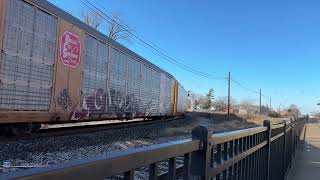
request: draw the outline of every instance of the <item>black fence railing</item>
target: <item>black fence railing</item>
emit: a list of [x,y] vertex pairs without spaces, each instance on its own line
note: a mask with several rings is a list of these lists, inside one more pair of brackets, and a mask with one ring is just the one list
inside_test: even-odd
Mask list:
[[300,134],[308,117],[304,117],[298,119],[287,121],[283,121],[283,123],[272,125],[269,120],[264,121],[264,126],[212,135],[211,130],[204,126],[199,126],[192,130],[192,139],[188,139],[179,141],[149,146],[85,160],[72,161],[64,164],[54,165],[49,167],[32,169],[5,174],[0,179],[60,179],[133,179],[138,176],[141,179],[194,179],[237,180],[284,180],[290,167]]

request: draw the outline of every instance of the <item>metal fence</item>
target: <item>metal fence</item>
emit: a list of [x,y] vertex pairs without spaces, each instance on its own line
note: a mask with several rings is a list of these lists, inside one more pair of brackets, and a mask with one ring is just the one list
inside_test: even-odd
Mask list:
[[[188,179],[241,180],[284,180],[292,161],[300,134],[308,117],[305,117],[297,119],[283,122],[279,124],[271,124],[269,120],[264,121],[264,126],[212,135],[211,130],[204,126],[199,126],[192,130],[192,139],[188,139],[179,141],[149,146],[85,160],[74,161],[67,163],[44,168],[26,170],[4,175],[3,179],[93,179],[135,179],[138,172],[144,171],[144,179]],[[160,169],[160,164],[164,162],[165,170]],[[141,171],[141,166],[145,168]]]

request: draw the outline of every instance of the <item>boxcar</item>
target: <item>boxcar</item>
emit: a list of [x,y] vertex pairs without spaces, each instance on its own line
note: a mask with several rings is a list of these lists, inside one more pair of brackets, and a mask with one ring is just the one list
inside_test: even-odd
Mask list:
[[0,47],[1,51],[0,66],[0,124],[19,126],[23,128],[32,124],[37,124],[43,122],[61,122],[142,117],[170,116],[186,111],[186,92],[173,76],[125,47],[85,24],[76,18],[44,0],[0,0]]

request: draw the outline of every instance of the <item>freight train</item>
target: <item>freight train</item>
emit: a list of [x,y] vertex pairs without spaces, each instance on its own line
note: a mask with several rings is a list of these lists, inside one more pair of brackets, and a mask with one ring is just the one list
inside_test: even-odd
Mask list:
[[182,113],[186,110],[187,92],[172,75],[120,44],[45,0],[0,0],[0,47],[1,51],[0,66],[0,126],[15,132],[26,131],[30,132],[39,128],[41,123],[73,122],[112,119],[125,119],[141,117],[146,118],[152,118],[162,116],[173,116]]

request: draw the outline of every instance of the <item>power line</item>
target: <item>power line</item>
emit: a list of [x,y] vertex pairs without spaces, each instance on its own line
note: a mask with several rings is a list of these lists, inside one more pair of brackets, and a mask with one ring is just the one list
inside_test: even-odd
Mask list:
[[98,15],[109,22],[115,23],[116,24],[121,28],[127,32],[128,34],[132,36],[136,39],[144,44],[156,54],[161,57],[173,64],[183,69],[200,76],[212,79],[226,79],[226,77],[220,76],[216,76],[205,73],[204,73],[189,66],[183,64],[168,55],[144,40],[135,34],[130,31],[122,25],[120,24],[111,17],[102,11],[97,7],[87,0],[85,0],[86,2],[81,1],[85,6],[93,11]]
[[[167,56],[168,52],[165,51],[155,44],[149,41],[150,42],[147,42],[142,38],[146,39],[141,34],[136,31],[135,30],[135,34],[130,31],[127,30],[124,26],[120,24],[111,17],[106,14],[87,0],[84,0],[94,7],[101,13],[102,13],[109,19],[113,22],[120,26],[121,28],[131,34],[136,38],[144,43],[149,44],[153,46],[160,51],[162,51],[161,55],[162,54],[165,54],[163,55]],[[191,69],[198,72],[199,73],[206,74],[204,75],[219,77],[219,76],[212,75],[204,73],[193,68],[187,65],[183,64],[177,60],[176,59],[178,58],[172,59],[174,58],[167,57],[169,58],[177,63],[178,63],[183,66]],[[108,11],[101,3],[96,0],[94,0],[100,7],[106,11]],[[220,75],[220,78],[227,78],[225,77],[221,77]],[[215,73],[213,74],[217,74],[219,73]],[[140,36],[140,38],[137,37]],[[138,35],[135,35],[136,34]]]
[[240,87],[250,92],[255,94],[259,94],[260,98],[259,96],[260,110],[261,113],[261,97],[263,97],[269,100],[270,104],[269,105],[271,109],[271,97],[265,95],[261,93],[261,89],[260,88],[259,92],[251,89],[243,85],[237,81],[231,78],[232,83],[233,82]]
[[[92,0],[97,4],[103,9],[107,12],[109,11],[98,1],[96,0]],[[161,50],[163,52],[167,54],[169,53],[167,52],[155,44],[149,41],[149,43]],[[144,36],[132,28],[129,28],[132,30],[138,35],[144,39],[146,39]]]
[[[125,31],[126,31],[131,38],[136,39],[139,44],[148,49],[160,57],[164,58],[167,61],[183,69],[192,73],[206,78],[213,79],[228,79],[227,77],[214,75],[205,73],[194,68],[190,66],[184,64],[178,61],[177,59],[170,57],[166,51],[160,48],[160,47],[149,41],[149,42],[145,41],[143,36],[136,31],[134,33],[130,31],[125,27],[121,24],[120,24],[114,19],[101,10],[100,9],[100,8],[96,6],[87,0],[81,1],[83,0],[80,1],[88,8],[104,19],[109,22],[111,22],[117,25]],[[255,94],[259,94],[260,92],[251,89],[232,78],[230,80],[238,86],[245,90]],[[101,4],[96,0],[94,0],[96,4],[106,11],[108,10]],[[267,98],[269,98],[263,94],[260,95]]]
[[[238,86],[245,90],[254,94],[260,94],[260,92],[252,89],[242,84],[238,81],[234,80],[236,79],[231,78],[232,83],[233,82]],[[261,96],[266,98],[270,98],[270,97],[262,93],[261,92]]]
[[239,82],[237,81],[233,78],[231,78],[232,83],[233,82],[240,87],[245,90],[255,94],[259,94],[259,92],[251,89],[243,85]]
[[[162,49],[162,48],[155,44],[150,41],[148,41],[148,43],[156,48],[166,54],[170,54],[167,51]],[[129,27],[129,29],[134,31],[134,33],[138,35],[141,39],[147,39],[144,36],[132,28]],[[94,2],[107,12],[109,11],[99,2],[100,1],[95,0],[93,0]],[[114,20],[112,17],[108,16],[105,14],[108,18],[109,19],[118,24],[118,25],[122,25],[120,24],[119,24],[115,21]],[[177,60],[177,58],[173,58],[180,64],[182,64],[182,63]],[[193,68],[187,65],[183,64],[184,67],[185,66],[186,66],[193,69]],[[201,73],[205,74],[207,73],[204,73],[200,71],[196,70],[197,71]],[[214,74],[218,74],[220,73],[211,72]],[[207,75],[211,76],[215,76],[216,75],[212,75],[208,74]],[[128,32],[125,28],[124,30]],[[227,78],[225,77],[220,77],[223,78]],[[85,0],[87,1],[89,0]]]

